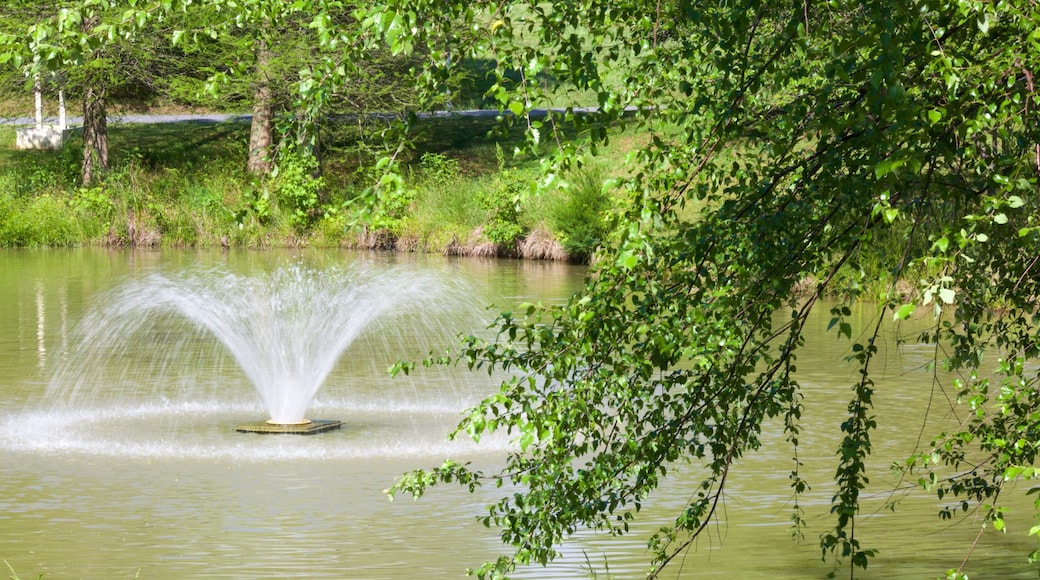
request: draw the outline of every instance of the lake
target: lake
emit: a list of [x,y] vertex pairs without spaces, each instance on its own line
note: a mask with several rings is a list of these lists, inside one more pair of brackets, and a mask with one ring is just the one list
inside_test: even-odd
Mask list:
[[[475,521],[498,490],[435,489],[417,502],[403,496],[390,503],[382,491],[407,469],[435,466],[448,457],[494,466],[512,444],[505,438],[483,439],[480,445],[444,439],[464,410],[498,387],[493,377],[460,369],[419,369],[410,376],[390,377],[386,369],[398,360],[448,348],[458,333],[483,333],[495,312],[529,302],[560,303],[580,288],[585,269],[565,264],[337,251],[247,251],[115,250],[94,248],[63,251],[7,250],[0,259],[0,555],[21,578],[361,578],[462,578],[467,569],[505,553],[496,533]],[[343,420],[343,428],[314,436],[237,434],[236,425],[265,418],[265,406],[234,354],[198,324],[171,314],[141,321],[140,328],[106,326],[132,287],[147,297],[144,281],[259,277],[289,268],[321,274],[394,271],[397,278],[374,297],[406,293],[407,299],[364,328],[337,358],[310,405],[313,417]],[[829,511],[839,427],[857,374],[844,361],[850,344],[827,330],[827,307],[820,307],[797,366],[806,397],[799,457],[813,489],[800,499],[809,525],[802,542],[791,541],[789,472],[794,460],[779,423],[765,430],[762,449],[734,466],[720,516],[685,557],[664,571],[663,578],[823,578],[835,568],[821,559],[817,538],[832,526]],[[936,515],[942,504],[887,469],[960,414],[926,366],[934,346],[916,343],[913,324],[886,328],[875,401],[878,420],[869,493],[855,531],[864,545],[881,551],[859,578],[934,578],[959,565],[974,543],[980,525],[971,517],[942,523]],[[647,568],[646,537],[682,508],[696,484],[696,466],[679,465],[642,512],[630,535],[618,538],[583,532],[560,548],[565,556],[551,566],[520,569],[517,578],[639,578]],[[1037,543],[1024,532],[1032,525],[1031,504],[1020,492],[1005,535],[989,530],[979,537],[966,572],[973,578],[1036,577],[1025,558]],[[876,313],[867,307],[855,313],[864,329]],[[885,507],[892,497],[901,498],[895,512]]]

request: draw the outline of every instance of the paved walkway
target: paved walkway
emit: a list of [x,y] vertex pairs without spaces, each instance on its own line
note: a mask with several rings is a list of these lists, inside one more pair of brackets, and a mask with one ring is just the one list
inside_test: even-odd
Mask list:
[[[108,121],[112,124],[128,123],[147,124],[183,122],[216,123],[231,121],[247,122],[253,117],[248,114],[229,114],[207,113],[205,114],[147,115],[138,114],[110,115]],[[475,110],[464,110],[442,111],[420,114],[420,118],[449,117],[456,116],[485,118],[494,117],[500,114],[511,115],[509,111],[502,113],[496,110]],[[33,117],[13,117],[11,118],[0,118],[0,125],[30,126],[36,122]],[[74,127],[82,124],[82,116],[67,116],[67,126]],[[535,109],[530,112],[531,116],[537,118],[543,117],[549,112],[545,109]],[[574,112],[580,114],[586,114],[595,112],[596,108],[575,107]],[[44,125],[57,125],[59,118],[47,116],[43,120]]]
[[[216,123],[231,121],[247,121],[251,119],[251,115],[222,114],[206,114],[151,115],[132,114],[120,115],[109,115],[108,120],[111,124],[129,123],[144,124],[183,122]],[[0,118],[0,125],[29,126],[34,125],[35,121],[34,117],[15,117],[13,118]],[[82,124],[82,116],[70,116],[66,118],[68,127],[75,127]],[[43,125],[58,125],[58,117],[43,117]]]

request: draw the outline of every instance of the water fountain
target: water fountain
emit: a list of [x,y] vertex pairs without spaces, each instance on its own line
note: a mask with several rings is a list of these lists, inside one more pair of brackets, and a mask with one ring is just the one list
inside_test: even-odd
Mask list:
[[[246,277],[217,270],[153,274],[128,282],[109,294],[81,325],[85,332],[75,349],[80,356],[125,358],[128,368],[141,363],[137,347],[144,341],[170,346],[162,350],[167,358],[178,358],[174,365],[184,367],[183,343],[185,334],[198,331],[215,338],[252,382],[268,414],[267,420],[238,425],[235,431],[249,433],[315,434],[341,428],[341,420],[307,418],[307,413],[319,389],[349,346],[363,333],[373,328],[381,320],[406,314],[418,320],[418,313],[435,305],[438,294],[446,289],[441,279],[393,268],[370,268],[363,266],[316,270],[296,265]],[[99,390],[113,386],[71,375],[90,365],[90,361],[80,361],[52,383],[53,388],[65,390],[69,403],[96,395]],[[148,363],[162,368],[166,361]],[[132,389],[149,388],[133,384]]]

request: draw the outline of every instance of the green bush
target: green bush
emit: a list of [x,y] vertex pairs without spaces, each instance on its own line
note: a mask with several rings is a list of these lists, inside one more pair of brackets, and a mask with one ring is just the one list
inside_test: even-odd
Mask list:
[[347,221],[343,213],[335,208],[329,208],[317,223],[314,228],[313,245],[317,247],[322,247],[331,248],[338,247],[345,238],[347,229]]
[[509,245],[514,243],[525,234],[526,228],[521,222],[521,205],[528,188],[528,184],[519,173],[512,169],[505,169],[496,177],[491,186],[479,199],[480,206],[485,209],[484,233],[489,240],[497,244]]
[[347,215],[346,222],[348,229],[360,231],[387,232],[395,236],[400,235],[409,219],[413,203],[417,196],[417,190],[409,185],[397,174],[379,174],[381,167],[377,166],[360,171],[362,183],[374,177],[378,185],[361,190],[351,190],[342,205]]
[[82,232],[87,239],[95,239],[107,232],[116,215],[116,207],[112,200],[110,194],[101,186],[89,188],[78,188],[74,193],[69,203],[77,218]]
[[83,216],[93,216],[102,221],[107,221],[113,218],[115,211],[115,207],[111,199],[103,187],[99,186],[90,188],[84,187],[78,188],[74,193],[69,205]]
[[182,208],[196,214],[198,220],[208,226],[213,226],[217,233],[225,231],[235,225],[235,214],[226,206],[223,193],[218,189],[208,186],[191,185],[188,193],[181,202]]
[[589,257],[609,232],[605,217],[612,206],[612,201],[604,186],[603,172],[598,169],[585,167],[575,173],[568,187],[561,192],[560,201],[552,206],[549,212],[551,226],[569,255],[581,258]]
[[6,246],[10,246],[4,235],[11,217],[15,213],[18,203],[10,191],[0,189],[0,245]]
[[420,162],[420,166],[424,180],[428,183],[439,184],[445,184],[457,181],[460,175],[459,165],[458,160],[439,153],[432,153],[428,152],[421,155]]
[[270,176],[270,190],[289,225],[297,232],[303,232],[309,230],[321,216],[319,201],[320,194],[325,188],[325,181],[323,177],[314,177],[318,170],[318,164],[313,156],[301,154],[295,151],[287,149],[279,154],[278,161]]
[[24,203],[6,196],[0,201],[0,245],[11,247],[63,247],[77,245],[81,238],[81,232],[77,221],[65,202],[48,194],[43,194]]
[[[416,248],[441,250],[460,244],[480,244],[483,240],[509,246],[535,226],[549,225],[549,200],[527,195],[534,169],[530,158],[510,158],[508,168],[502,149],[486,138],[490,123],[462,118],[425,121],[419,126],[426,138],[418,140],[413,173],[384,175],[386,167],[369,166],[363,154],[344,159],[329,154],[320,177],[313,159],[284,147],[275,174],[260,179],[246,172],[244,163],[249,125],[236,122],[210,126],[197,124],[117,125],[110,126],[111,168],[93,188],[80,186],[81,136],[75,134],[60,151],[16,151],[14,128],[0,129],[0,187],[0,245],[66,245],[72,243],[160,243],[167,245],[210,245],[219,243],[255,247],[288,244],[339,245],[360,230],[385,242],[405,238]],[[473,239],[477,229],[484,232],[484,239]],[[364,130],[350,138],[361,139]]]

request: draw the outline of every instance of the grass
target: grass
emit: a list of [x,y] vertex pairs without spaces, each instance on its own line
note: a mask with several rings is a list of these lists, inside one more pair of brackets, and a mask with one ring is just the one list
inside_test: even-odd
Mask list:
[[366,123],[345,122],[322,129],[322,167],[320,179],[306,166],[290,172],[292,157],[284,158],[280,175],[260,180],[244,171],[249,129],[245,122],[208,123],[188,122],[141,125],[112,125],[109,136],[110,169],[100,184],[86,189],[79,184],[82,138],[74,133],[61,151],[21,151],[14,149],[14,129],[0,127],[0,246],[51,247],[82,245],[157,245],[175,247],[266,247],[273,246],[382,247],[453,254],[520,255],[565,259],[586,256],[590,248],[561,249],[568,236],[556,215],[573,193],[560,189],[540,198],[527,193],[539,177],[538,158],[510,154],[522,140],[520,130],[505,128],[492,117],[455,116],[417,120],[408,127],[410,147],[399,157],[404,162],[403,187],[380,194],[375,205],[365,203],[366,171],[374,157],[370,144],[393,138],[391,124],[377,118]]
[[[102,184],[87,189],[79,185],[81,139],[74,135],[61,151],[15,151],[13,128],[0,128],[0,247],[62,247],[82,245],[192,247],[348,247],[468,255],[580,261],[591,259],[594,248],[609,235],[604,217],[625,202],[602,188],[603,180],[623,175],[627,153],[645,144],[648,135],[638,128],[616,135],[593,161],[563,177],[567,185],[534,196],[531,185],[542,177],[536,156],[513,156],[511,152],[520,141],[519,132],[501,131],[494,118],[438,117],[417,121],[409,127],[411,147],[402,153],[403,169],[401,186],[381,193],[372,205],[365,198],[365,168],[371,165],[372,153],[365,144],[384,138],[389,125],[378,120],[366,125],[348,124],[323,130],[323,166],[320,181],[313,180],[310,168],[284,160],[280,176],[259,181],[244,170],[249,127],[244,122],[114,125],[110,131],[111,169]],[[892,274],[884,270],[882,258],[899,249],[885,246],[879,256],[861,255],[860,266],[877,274],[869,292],[882,296],[892,284]],[[680,210],[683,221],[696,221],[704,207],[694,199]],[[740,148],[724,152],[722,162],[741,157]]]

